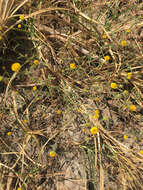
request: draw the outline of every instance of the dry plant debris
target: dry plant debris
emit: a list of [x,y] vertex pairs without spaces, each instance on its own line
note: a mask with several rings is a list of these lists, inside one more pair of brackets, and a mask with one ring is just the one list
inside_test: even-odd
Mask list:
[[35,189],[68,190],[90,190],[94,189],[101,190],[143,190],[143,185],[143,64],[143,5],[142,1],[133,0],[129,1],[117,0],[100,1],[96,0],[52,0],[47,1],[39,0],[0,0],[0,124],[1,128],[0,135],[0,190],[31,190]]

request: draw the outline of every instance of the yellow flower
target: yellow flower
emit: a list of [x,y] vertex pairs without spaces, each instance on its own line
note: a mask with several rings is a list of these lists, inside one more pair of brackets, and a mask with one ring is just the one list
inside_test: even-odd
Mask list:
[[127,78],[130,80],[132,77],[132,73],[130,72],[131,73],[127,73]]
[[86,131],[85,127],[84,129],[83,127],[82,132],[85,133]]
[[98,119],[99,117],[99,110],[95,110],[95,115],[93,117],[94,119]]
[[22,15],[18,18],[20,18],[20,20],[24,20],[25,16],[24,18],[24,15]]
[[82,90],[86,93],[89,91],[86,89]]
[[6,134],[9,136],[13,133],[10,131]]
[[113,82],[113,83],[110,84],[111,88],[116,89],[117,88],[117,84]]
[[127,140],[129,138],[127,137],[129,136],[125,135],[123,136],[124,140]]
[[128,95],[130,93],[126,90],[124,90],[123,93],[124,95]]
[[137,140],[137,137],[135,135],[134,140]]
[[36,91],[37,90],[37,86],[33,86],[33,91]]
[[99,110],[97,108],[95,111],[96,116],[98,113],[99,115]]
[[105,56],[104,59],[105,61],[109,61],[110,60],[110,56]]
[[95,120],[99,118],[99,114],[95,114],[93,117]]
[[127,29],[126,32],[129,33],[130,33],[130,29]]
[[0,75],[0,81],[4,80],[3,79],[2,75],[1,77]]
[[95,126],[91,128],[90,131],[92,135],[96,135],[98,131],[98,128]]
[[19,71],[21,67],[20,63],[13,63],[11,66],[11,70],[14,71]]
[[123,47],[127,45],[127,41],[123,40],[122,42],[121,40],[121,46],[123,46]]
[[130,111],[136,111],[136,106],[134,105],[130,105],[129,107]]
[[2,40],[2,36],[0,34],[0,42]]
[[140,19],[143,17],[140,15],[137,17]]
[[56,156],[56,152],[54,151],[50,151],[49,154],[49,156],[53,158],[54,157]]
[[59,115],[61,114],[61,110],[58,109],[57,112],[58,116]]
[[140,152],[139,152],[142,156],[143,154],[143,150],[140,150]]
[[75,69],[76,67],[77,66],[73,63],[71,63],[70,66],[71,69]]
[[21,28],[21,24],[17,24],[19,25],[16,27]]
[[25,119],[24,122],[25,123],[27,123],[29,121]]
[[22,188],[20,187],[18,187],[17,190],[22,190]]
[[40,62],[38,60],[34,60],[33,62],[34,64],[38,64]]
[[107,37],[107,35],[105,34],[101,37],[104,39],[108,38]]

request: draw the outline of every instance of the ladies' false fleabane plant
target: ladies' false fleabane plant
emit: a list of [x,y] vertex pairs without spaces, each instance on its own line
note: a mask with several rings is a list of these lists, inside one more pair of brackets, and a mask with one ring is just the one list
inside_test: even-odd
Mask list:
[[130,80],[132,77],[132,73],[130,72],[131,73],[127,73],[127,78]]
[[59,108],[57,111],[58,116],[59,115],[61,114],[61,110]]
[[20,29],[22,27],[21,24],[17,24],[19,25],[16,27]]
[[20,63],[13,63],[11,66],[11,70],[15,72],[19,71],[21,67]]
[[11,136],[12,132],[10,131],[6,134],[9,136]]
[[113,83],[110,84],[110,87],[114,89],[118,88],[117,87],[117,84],[113,82]]
[[75,69],[76,67],[77,66],[73,63],[70,64],[70,69]]
[[124,140],[127,140],[128,138],[127,134],[126,136],[125,134],[123,137]]
[[37,86],[33,86],[33,91],[36,91],[37,90]]
[[23,21],[25,19],[24,15],[20,15],[19,18],[19,19]]
[[121,40],[121,46],[123,46],[123,47],[127,45],[127,41],[123,40],[122,42]]
[[99,109],[95,110],[95,113],[93,117],[94,119],[98,119],[99,117],[99,110],[97,110]]
[[52,158],[56,156],[56,152],[54,151],[50,151],[49,154],[50,157]]
[[110,56],[105,56],[104,59],[105,61],[109,61],[110,60]]
[[96,135],[98,131],[98,127],[94,126],[90,129],[90,133],[93,135]]
[[17,190],[22,190],[22,188],[20,187],[18,187]]
[[1,77],[0,75],[0,81],[4,80],[3,79],[2,75]]
[[38,60],[34,60],[33,62],[36,66],[39,62]]
[[136,111],[136,106],[132,104],[132,105],[129,106],[129,110],[132,111]]

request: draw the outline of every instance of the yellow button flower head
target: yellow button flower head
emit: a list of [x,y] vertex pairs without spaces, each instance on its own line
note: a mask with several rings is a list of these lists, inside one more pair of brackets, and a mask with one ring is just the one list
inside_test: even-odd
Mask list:
[[122,42],[121,40],[121,46],[123,46],[123,47],[127,45],[127,41],[123,40]]
[[14,71],[19,71],[21,67],[20,63],[13,63],[11,66],[11,70]]
[[20,20],[24,20],[25,16],[24,18],[24,15],[20,15],[19,19],[20,17]]
[[0,81],[4,80],[3,79],[2,75],[1,77],[0,75]]
[[24,123],[27,123],[29,121],[25,119],[24,118]]
[[83,89],[83,90],[86,94],[88,91],[88,89]]
[[84,129],[83,127],[82,132],[85,133],[86,131],[85,127]]
[[110,60],[110,56],[105,56],[104,59],[105,61],[109,61]]
[[129,110],[132,111],[136,111],[136,106],[132,104],[132,105],[129,106]]
[[6,134],[9,136],[13,133],[10,131]]
[[127,73],[127,78],[130,80],[132,77],[132,73],[130,72],[131,73]]
[[56,156],[56,152],[54,151],[50,151],[49,154],[49,156],[53,158],[54,157]]
[[95,114],[99,114],[99,110],[97,108],[95,111]]
[[127,137],[129,136],[125,135],[123,136],[124,140],[127,140],[129,138]]
[[117,84],[113,82],[113,83],[110,84],[111,88],[116,89],[117,88]]
[[2,36],[0,34],[0,42],[2,40]]
[[99,110],[97,110],[99,109],[95,110],[95,113],[93,117],[94,119],[98,119],[99,117]]
[[21,23],[20,25],[19,23],[17,27],[20,29],[21,27]]
[[40,62],[38,60],[34,60],[33,62],[34,64],[38,64]]
[[126,32],[129,33],[130,33],[130,29],[127,29]]
[[77,66],[73,63],[71,63],[70,66],[71,69],[75,69],[76,67]]
[[98,131],[98,128],[95,126],[91,128],[90,131],[92,135],[96,135]]
[[58,116],[59,115],[61,114],[61,110],[58,109],[57,112]]
[[107,37],[107,35],[105,34],[101,37],[104,39],[108,38]]
[[37,90],[37,86],[33,86],[33,91],[36,91]]
[[143,154],[143,150],[140,150],[140,152],[139,152],[142,156]]
[[20,187],[18,187],[17,190],[22,190],[22,188]]

